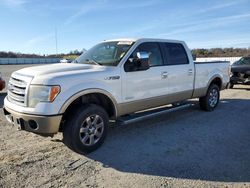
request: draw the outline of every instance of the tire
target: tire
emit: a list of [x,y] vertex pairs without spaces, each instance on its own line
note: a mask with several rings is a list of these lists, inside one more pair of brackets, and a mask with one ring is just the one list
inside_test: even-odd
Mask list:
[[200,106],[201,109],[207,111],[213,111],[217,106],[219,102],[220,96],[220,91],[218,86],[214,84],[211,84],[207,92],[206,96],[199,98],[199,102]]
[[229,88],[232,89],[233,89],[234,85],[235,84],[230,83]]
[[100,147],[103,143],[107,134],[108,123],[109,121],[108,116],[105,110],[101,107],[97,105],[93,104],[89,104],[79,108],[73,116],[67,121],[63,131],[63,140],[64,144],[74,151],[78,153],[83,154],[89,153],[95,150]]

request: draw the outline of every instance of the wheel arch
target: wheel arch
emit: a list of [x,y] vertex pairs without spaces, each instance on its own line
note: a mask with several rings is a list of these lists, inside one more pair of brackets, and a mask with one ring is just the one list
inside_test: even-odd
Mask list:
[[216,84],[219,88],[221,91],[222,87],[222,77],[218,74],[216,75],[214,75],[209,81],[207,85],[207,87],[206,92],[208,90],[211,84]]
[[83,90],[73,95],[67,99],[60,109],[59,113],[64,114],[69,108],[72,104],[78,100],[80,100],[83,102],[84,99],[82,98],[92,96],[92,101],[95,95],[96,100],[99,100],[100,103],[108,103],[105,105],[111,105],[108,107],[110,107],[112,112],[108,111],[109,116],[112,117],[116,118],[118,113],[117,110],[117,103],[114,97],[108,92],[102,89],[86,89],[88,90]]

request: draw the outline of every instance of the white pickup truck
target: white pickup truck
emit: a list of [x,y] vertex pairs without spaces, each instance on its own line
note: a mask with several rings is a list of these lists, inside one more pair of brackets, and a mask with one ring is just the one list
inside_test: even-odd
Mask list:
[[126,115],[140,111],[178,102],[188,99],[195,98],[199,98],[200,106],[202,110],[210,111],[214,110],[219,102],[220,90],[225,89],[229,81],[230,69],[229,62],[197,63],[194,62],[190,51],[184,42],[180,41],[159,39],[147,39],[134,39],[112,40],[101,42],[80,56],[72,63],[63,63],[25,68],[17,71],[12,74],[8,84],[8,94],[4,101],[4,112],[8,121],[15,125],[20,129],[46,136],[51,136],[59,132],[63,132],[63,140],[66,145],[75,151],[81,153],[91,152],[99,147],[103,142],[105,138],[110,120],[118,120]]

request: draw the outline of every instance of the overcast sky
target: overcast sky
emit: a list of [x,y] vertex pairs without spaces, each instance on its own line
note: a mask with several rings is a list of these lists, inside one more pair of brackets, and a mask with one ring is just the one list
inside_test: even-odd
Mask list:
[[59,53],[77,49],[89,48],[98,42],[106,39],[121,38],[138,38],[143,37],[185,40],[190,48],[235,47],[250,47],[250,0],[192,0],[188,1],[178,0],[81,0],[0,0],[0,51],[11,51],[27,53],[51,54],[56,52],[55,31],[57,27],[58,51]]

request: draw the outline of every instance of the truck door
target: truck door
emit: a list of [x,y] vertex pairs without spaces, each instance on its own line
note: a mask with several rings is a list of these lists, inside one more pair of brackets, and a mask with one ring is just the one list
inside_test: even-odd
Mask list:
[[193,92],[194,76],[194,71],[195,73],[193,62],[190,62],[186,51],[184,47],[181,43],[161,43],[161,46],[164,52],[163,51],[164,60],[165,58],[166,70],[167,83],[168,91],[168,96],[169,102],[175,102],[190,98],[191,98]]
[[[144,42],[137,47],[131,55],[130,58],[134,58],[137,52],[147,52],[149,55],[149,61],[150,67],[148,70],[138,71],[127,71],[123,70],[122,75],[123,79],[122,84],[123,102],[125,103],[132,102],[136,104],[136,102],[141,101],[141,103],[137,103],[138,108],[149,107],[151,106],[151,102],[155,101],[156,104],[155,98],[161,96],[166,95],[166,84],[165,80],[162,80],[162,75],[164,63],[160,47],[157,42]],[[124,65],[124,68],[126,65],[127,61]]]

